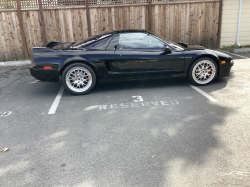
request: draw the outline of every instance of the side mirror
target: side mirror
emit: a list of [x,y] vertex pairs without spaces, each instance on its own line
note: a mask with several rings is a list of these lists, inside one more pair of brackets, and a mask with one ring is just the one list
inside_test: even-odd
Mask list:
[[164,54],[162,55],[172,53],[169,47],[167,46],[165,46],[163,50],[165,52],[161,53]]

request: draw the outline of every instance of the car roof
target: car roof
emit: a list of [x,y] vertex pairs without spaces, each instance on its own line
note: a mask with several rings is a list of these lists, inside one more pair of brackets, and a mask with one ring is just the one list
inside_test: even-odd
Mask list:
[[117,30],[107,31],[97,35],[95,35],[84,40],[79,42],[74,43],[72,46],[75,45],[73,46],[78,46],[85,42],[92,40],[98,37],[100,38],[101,36],[108,35],[112,35],[122,33],[131,33],[135,32],[139,33],[137,32],[144,33],[149,33],[148,31],[141,29],[128,29],[124,30]]
[[91,37],[88,38],[92,38],[104,35],[110,34],[114,35],[112,34],[125,33],[131,33],[136,32],[147,33],[151,33],[146,30],[140,29],[127,29],[125,30],[114,30],[103,32],[99,34],[95,35]]
[[148,31],[141,29],[128,29],[126,30],[113,30],[114,33],[120,33],[133,32],[139,32],[144,33]]

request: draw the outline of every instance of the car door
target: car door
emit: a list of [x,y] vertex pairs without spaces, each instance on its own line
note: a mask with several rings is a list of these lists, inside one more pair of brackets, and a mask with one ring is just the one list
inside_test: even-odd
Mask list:
[[169,54],[164,52],[165,43],[154,37],[154,36],[147,33],[139,33],[121,33],[119,37],[119,41],[115,53],[115,59],[118,66],[121,72],[126,76],[133,78],[142,78],[163,77],[178,73],[184,69],[184,57],[181,53],[173,52]]

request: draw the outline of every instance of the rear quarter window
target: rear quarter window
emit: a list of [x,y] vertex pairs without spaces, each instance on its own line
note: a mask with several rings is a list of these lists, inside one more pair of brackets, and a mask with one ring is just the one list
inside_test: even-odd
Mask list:
[[107,37],[105,38],[100,40],[88,45],[85,47],[83,48],[90,49],[96,49],[105,48],[108,42],[111,38],[112,37]]

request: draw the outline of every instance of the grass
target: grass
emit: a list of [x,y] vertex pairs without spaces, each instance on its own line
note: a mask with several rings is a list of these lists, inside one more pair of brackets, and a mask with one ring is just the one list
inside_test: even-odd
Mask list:
[[20,57],[20,58],[13,57],[8,60],[0,60],[0,62],[13,61],[18,61],[27,60],[31,60],[31,61],[34,59],[28,58],[28,59]]
[[219,48],[215,48],[213,49],[222,50],[229,50],[233,49],[246,48],[250,48],[250,45],[244,45],[240,47],[235,43],[236,44],[232,45],[223,46]]

